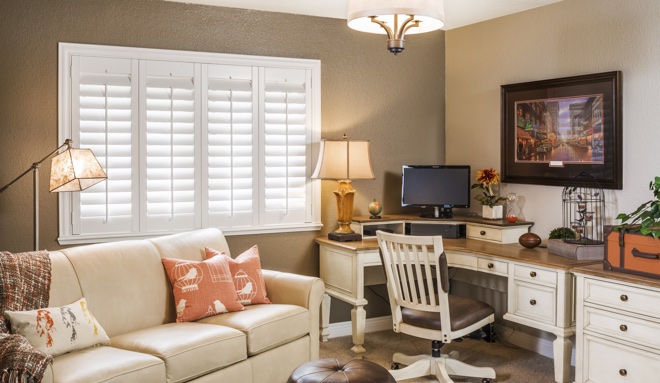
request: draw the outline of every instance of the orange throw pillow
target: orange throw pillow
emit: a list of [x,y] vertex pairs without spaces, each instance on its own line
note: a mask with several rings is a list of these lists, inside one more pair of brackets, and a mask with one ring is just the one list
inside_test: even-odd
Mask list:
[[227,312],[244,310],[243,305],[237,301],[235,288],[231,275],[228,261],[219,256],[202,262],[167,258],[162,259],[166,271],[173,289],[177,313],[176,322],[187,322]]
[[234,259],[228,256],[224,253],[210,248],[205,248],[207,260],[217,258],[225,258],[228,260],[237,296],[237,300],[243,305],[262,304],[270,304],[271,302],[268,298],[265,284],[260,263],[260,259],[257,244]]

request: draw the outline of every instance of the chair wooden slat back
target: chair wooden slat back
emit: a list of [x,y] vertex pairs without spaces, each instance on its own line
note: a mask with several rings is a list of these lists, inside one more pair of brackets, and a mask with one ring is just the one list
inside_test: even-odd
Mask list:
[[446,268],[446,262],[438,262],[443,252],[442,236],[409,236],[387,233],[379,231],[377,235],[382,260],[387,279],[388,290],[395,328],[401,321],[401,309],[404,308],[441,313],[444,309],[448,315],[448,292],[441,287],[437,288],[435,284],[442,280],[442,275],[446,278],[447,272],[443,273],[437,266],[439,263]]

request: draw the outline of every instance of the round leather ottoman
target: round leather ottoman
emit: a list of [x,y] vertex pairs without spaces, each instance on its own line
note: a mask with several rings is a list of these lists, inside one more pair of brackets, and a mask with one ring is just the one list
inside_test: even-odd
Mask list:
[[358,359],[331,359],[322,359],[306,363],[296,368],[289,378],[287,383],[393,383],[397,383],[388,370],[374,362]]

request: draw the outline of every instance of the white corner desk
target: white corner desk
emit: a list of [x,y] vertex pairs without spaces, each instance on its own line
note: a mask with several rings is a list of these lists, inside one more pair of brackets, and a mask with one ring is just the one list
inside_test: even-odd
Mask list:
[[[544,248],[527,249],[516,243],[503,244],[487,240],[463,239],[444,239],[444,246],[450,267],[464,268],[505,277],[508,281],[507,308],[504,319],[554,334],[556,338],[553,345],[555,380],[560,383],[568,382],[572,347],[569,337],[575,333],[575,281],[569,270],[577,266],[596,263],[598,261],[577,261],[550,253]],[[353,351],[358,354],[366,351],[363,347],[366,317],[364,291],[364,285],[385,283],[376,239],[368,238],[355,242],[339,242],[317,237],[320,248],[320,277],[325,281],[326,291],[322,306],[322,338],[327,341],[329,321],[330,296],[353,305],[351,312]],[[531,223],[524,227],[526,232]]]

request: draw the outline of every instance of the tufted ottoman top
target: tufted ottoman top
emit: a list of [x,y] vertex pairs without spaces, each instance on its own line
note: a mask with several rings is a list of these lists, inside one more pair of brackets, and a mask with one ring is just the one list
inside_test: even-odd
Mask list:
[[309,362],[302,365],[295,369],[289,378],[287,383],[393,383],[397,382],[388,371],[387,369],[373,362],[359,359],[339,359],[329,358]]

